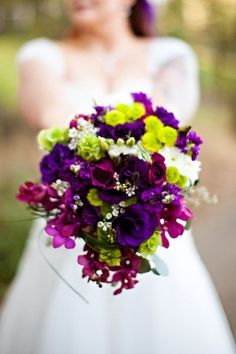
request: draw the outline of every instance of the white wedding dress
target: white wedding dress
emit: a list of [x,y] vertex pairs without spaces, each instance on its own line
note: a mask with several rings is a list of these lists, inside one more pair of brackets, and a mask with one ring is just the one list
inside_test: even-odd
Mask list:
[[[82,242],[78,249],[71,250],[44,248],[43,252],[60,274],[90,302],[87,304],[59,279],[42,257],[39,247],[39,234],[44,224],[44,220],[37,220],[33,224],[27,245],[14,280],[8,292],[2,308],[0,327],[0,354],[231,354],[235,353],[234,341],[226,318],[214,286],[197,251],[190,231],[186,231],[180,238],[171,241],[170,249],[158,249],[158,253],[168,266],[170,275],[161,278],[151,273],[138,276],[140,281],[133,290],[124,290],[121,295],[115,296],[111,293],[115,290],[108,285],[100,289],[93,283],[81,278],[81,266],[76,263],[76,258],[82,249]],[[130,92],[144,91],[151,95],[159,92],[167,108],[174,110],[183,123],[188,123],[198,104],[198,75],[195,57],[190,47],[182,41],[171,38],[158,38],[151,41],[148,56],[149,75],[145,82],[127,82],[125,87],[121,87],[120,92],[124,95]],[[23,47],[18,56],[19,66],[23,62],[30,60],[42,61],[59,75],[63,76],[66,69],[62,54],[57,44],[47,39],[39,39],[30,42]],[[65,94],[74,106],[74,114],[90,108],[93,97],[102,98],[102,94],[96,86],[86,87],[85,83],[76,86],[71,82],[65,80]],[[40,242],[44,245],[44,238],[40,237]]]

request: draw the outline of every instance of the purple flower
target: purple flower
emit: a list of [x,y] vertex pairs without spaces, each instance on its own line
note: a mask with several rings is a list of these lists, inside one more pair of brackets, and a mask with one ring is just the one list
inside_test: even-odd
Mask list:
[[178,133],[178,138],[176,144],[176,145],[182,152],[186,154],[189,153],[191,154],[192,160],[196,160],[199,154],[200,148],[200,146],[203,142],[201,138],[193,131],[190,131],[190,127],[189,127],[184,130],[180,130]]
[[158,213],[163,209],[162,196],[162,187],[160,186],[157,187],[145,190],[141,193],[141,200],[143,201],[146,210]]
[[143,134],[144,134],[145,126],[142,120],[137,120],[137,121],[130,123],[120,124],[115,127],[112,127],[102,123],[99,126],[100,130],[99,131],[99,136],[105,137],[106,138],[110,138],[116,141],[119,138],[126,140],[130,137],[134,137],[136,140],[140,140]]
[[101,200],[110,204],[117,204],[124,200],[128,198],[128,196],[123,192],[118,191],[116,190],[110,189],[108,190],[100,190],[98,191],[99,197]]
[[175,117],[173,113],[169,112],[165,109],[162,107],[157,107],[156,111],[155,113],[158,118],[162,121],[164,125],[174,127],[172,128],[178,129],[179,123],[177,119]]
[[131,156],[131,155],[123,159],[123,165],[120,170],[119,173],[120,178],[120,182],[123,183],[127,180],[129,181],[133,181],[134,184],[142,188],[146,188],[145,187],[150,185],[149,180],[149,163],[134,156]]
[[151,115],[149,114],[153,114],[153,110],[152,103],[151,99],[144,93],[141,92],[137,93],[132,93],[132,96],[135,102],[137,102],[141,103],[145,106],[146,110],[146,114]]
[[149,176],[151,184],[155,186],[162,184],[166,177],[166,166],[164,162],[165,160],[163,156],[157,153],[156,153],[152,155],[152,164],[149,170]]
[[113,165],[111,161],[107,159],[104,159],[104,160],[98,163],[94,164],[91,168],[91,181],[93,185],[102,188],[106,189],[110,189],[114,187],[115,181],[113,176],[115,171]]
[[114,132],[115,140],[119,139],[117,138],[122,138],[125,140],[126,140],[130,137],[134,137],[137,141],[141,139],[142,135],[143,135],[145,130],[145,126],[142,120],[141,121],[140,119],[136,121],[131,123],[126,123],[122,125],[119,125],[115,127]]
[[82,225],[83,227],[92,226],[90,227],[95,227],[100,218],[99,208],[97,207],[92,206],[88,203],[85,203],[82,209],[82,217],[81,215]]
[[119,215],[113,222],[113,226],[116,230],[117,240],[118,244],[122,246],[127,246],[136,247],[146,240],[151,237],[155,230],[158,225],[158,219],[155,213],[151,213],[147,211],[139,204],[135,204],[130,206],[126,208],[125,213]]
[[59,179],[66,176],[62,174],[66,172],[70,169],[69,168],[70,164],[75,160],[74,153],[70,150],[68,146],[59,143],[54,146],[54,147],[50,153],[44,156],[40,163],[40,170],[42,175],[42,179],[43,183],[47,183],[49,184],[59,178]]

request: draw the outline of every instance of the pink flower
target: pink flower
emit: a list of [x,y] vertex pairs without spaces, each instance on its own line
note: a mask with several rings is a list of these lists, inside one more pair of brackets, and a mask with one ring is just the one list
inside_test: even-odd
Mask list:
[[25,185],[20,186],[19,190],[19,194],[17,194],[16,198],[20,201],[28,203],[28,204],[37,205],[43,202],[44,199],[47,193],[47,187],[43,185],[39,184],[36,184],[28,181],[23,184]]

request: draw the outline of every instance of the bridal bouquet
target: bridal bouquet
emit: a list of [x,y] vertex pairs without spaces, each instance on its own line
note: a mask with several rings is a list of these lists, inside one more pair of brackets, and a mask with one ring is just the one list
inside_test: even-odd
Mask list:
[[154,259],[158,247],[169,247],[169,238],[175,238],[183,234],[193,214],[186,205],[186,196],[199,179],[200,163],[197,159],[201,142],[200,137],[188,127],[179,127],[179,123],[173,114],[160,107],[154,107],[151,100],[143,93],[130,94],[129,102],[120,102],[110,106],[95,106],[92,114],[77,114],[67,127],[46,129],[39,132],[38,139],[40,147],[47,152],[40,162],[41,183],[26,182],[20,188],[17,199],[26,203],[35,214],[46,218],[47,222],[45,229],[46,233],[51,236],[51,245],[55,248],[64,246],[67,250],[74,248],[83,241],[84,253],[78,255],[78,263],[83,266],[82,275],[95,282],[100,286],[104,283],[110,283],[117,287],[114,294],[118,294],[124,289],[133,288],[137,282],[137,274],[151,271],[160,275]]

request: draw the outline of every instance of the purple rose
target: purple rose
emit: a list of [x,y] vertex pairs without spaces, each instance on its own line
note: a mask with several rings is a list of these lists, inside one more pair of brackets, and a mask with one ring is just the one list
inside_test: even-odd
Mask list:
[[93,165],[91,169],[91,180],[93,185],[104,189],[109,189],[114,187],[115,181],[113,176],[114,174],[114,168],[112,163],[110,160],[106,159],[99,163]]
[[145,187],[150,185],[149,180],[149,164],[145,161],[138,158],[134,156],[129,156],[125,158],[124,159],[124,164],[122,168],[121,168],[119,172],[120,178],[120,182],[124,183],[127,180],[132,181],[138,186],[142,188],[146,188]]
[[127,207],[124,214],[121,214],[114,220],[113,225],[116,231],[118,245],[125,246],[137,247],[143,242],[151,237],[158,225],[159,221],[155,213],[149,212],[144,209],[140,204],[135,204]]
[[166,175],[166,166],[164,162],[165,160],[163,156],[157,153],[156,153],[152,155],[152,164],[149,170],[149,176],[151,184],[155,186],[162,184],[162,183],[165,179]]

